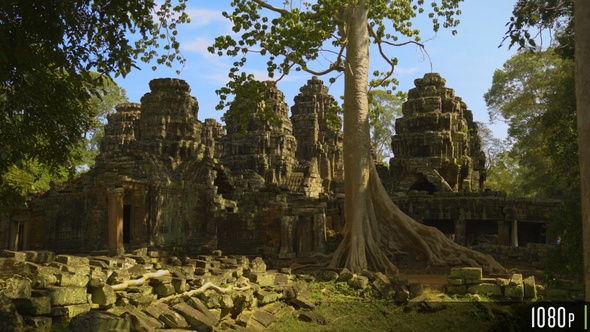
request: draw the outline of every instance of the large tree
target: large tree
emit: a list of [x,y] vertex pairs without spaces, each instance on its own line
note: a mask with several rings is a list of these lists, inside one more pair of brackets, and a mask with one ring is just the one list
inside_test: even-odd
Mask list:
[[[58,171],[62,165],[74,165],[75,154],[87,131],[91,129],[95,113],[90,106],[92,96],[101,94],[102,81],[108,76],[126,75],[135,65],[138,60],[149,61],[155,58],[158,63],[169,64],[175,60],[183,60],[179,55],[179,45],[176,39],[176,25],[187,21],[184,0],[171,1],[141,0],[122,1],[100,0],[2,0],[0,4],[0,175],[13,166],[19,167],[30,159],[44,166]],[[98,77],[91,75],[90,70],[96,71],[103,75]],[[165,51],[159,53],[160,43]]]
[[529,196],[551,196],[573,190],[577,190],[579,181],[577,162],[577,138],[575,125],[574,65],[572,60],[563,58],[552,49],[533,51],[520,52],[508,60],[502,68],[495,70],[491,87],[484,96],[492,120],[501,119],[508,124],[508,139],[512,142],[508,158],[516,161],[513,182],[514,193]]
[[[227,104],[227,93],[240,94],[240,88],[253,77],[239,70],[246,62],[248,53],[255,52],[268,57],[268,72],[271,77],[277,72],[282,76],[289,74],[292,69],[305,71],[317,75],[329,74],[344,75],[344,158],[345,180],[345,223],[342,242],[333,254],[330,265],[334,267],[346,267],[355,272],[366,269],[396,273],[397,269],[388,257],[402,250],[418,252],[432,265],[462,264],[483,267],[488,270],[501,269],[500,265],[490,257],[455,244],[436,229],[416,222],[401,211],[391,200],[382,185],[371,156],[368,96],[369,86],[388,85],[398,59],[386,57],[384,47],[410,43],[419,44],[418,30],[411,28],[411,18],[424,11],[424,1],[346,0],[320,0],[312,4],[304,2],[300,8],[288,1],[282,8],[261,0],[238,0],[232,2],[234,13],[223,13],[233,23],[233,32],[241,34],[237,40],[231,35],[219,37],[209,51],[238,57],[229,75],[232,80],[220,91],[222,104]],[[458,23],[454,16],[460,13],[458,5],[461,0],[432,1],[430,16],[433,20],[435,32],[440,26],[453,27]],[[391,67],[383,73],[376,72],[377,77],[369,83],[369,49],[371,42],[376,44],[379,53]],[[320,57],[331,56],[332,61],[327,68],[313,69],[311,63]],[[412,38],[406,42],[400,42],[399,38]]]
[[590,57],[590,2],[583,0],[576,0],[574,5],[575,11],[575,57],[576,79],[576,98],[579,142],[579,158],[581,185],[582,219],[584,247],[584,276],[586,288],[585,289],[585,300],[590,302],[590,66],[587,61]]

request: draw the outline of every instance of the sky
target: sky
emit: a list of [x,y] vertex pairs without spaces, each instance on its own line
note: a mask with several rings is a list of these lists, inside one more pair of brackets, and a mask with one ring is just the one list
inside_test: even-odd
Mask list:
[[[400,59],[394,75],[400,82],[397,90],[407,91],[414,86],[414,79],[423,77],[425,73],[438,72],[447,81],[446,86],[455,89],[455,94],[461,98],[473,112],[475,121],[489,123],[489,118],[483,95],[491,86],[494,71],[502,67],[503,63],[516,53],[516,48],[508,49],[507,44],[499,48],[516,0],[498,0],[492,1],[466,0],[459,6],[462,12],[456,35],[452,35],[450,30],[441,28],[436,35],[432,30],[432,25],[425,15],[417,17],[413,26],[419,28],[428,57],[414,45],[390,48],[387,53]],[[231,34],[231,23],[221,15],[222,11],[231,12],[230,1],[216,1],[188,0],[187,11],[191,18],[191,23],[179,27],[178,38],[181,44],[181,51],[186,60],[183,68],[176,62],[171,69],[160,65],[156,71],[151,70],[152,64],[137,63],[141,70],[134,70],[124,78],[119,77],[114,80],[125,89],[131,102],[140,102],[141,96],[149,91],[148,81],[157,78],[168,77],[184,79],[191,87],[191,93],[199,102],[198,119],[214,118],[220,121],[224,111],[216,111],[215,107],[219,101],[215,91],[227,83],[229,70],[235,59],[210,54],[207,50],[217,36]],[[278,87],[284,92],[286,104],[292,106],[294,97],[312,75],[301,72],[295,72],[278,82]],[[264,60],[256,54],[250,54],[245,70],[260,80],[268,79]],[[330,92],[338,101],[343,93],[343,76],[330,86]],[[372,49],[371,71],[388,69],[382,61],[375,61],[379,55]],[[490,126],[496,137],[506,138],[506,127],[502,122]],[[319,77],[328,85],[328,77]],[[326,61],[315,65],[326,65]],[[181,70],[180,75],[176,74],[176,70]]]

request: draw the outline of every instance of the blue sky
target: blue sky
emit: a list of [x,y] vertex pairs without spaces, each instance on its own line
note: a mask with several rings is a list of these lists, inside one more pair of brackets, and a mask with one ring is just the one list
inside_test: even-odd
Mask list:
[[[461,5],[462,14],[459,18],[461,22],[457,28],[458,34],[453,37],[449,29],[441,29],[436,35],[432,30],[431,24],[425,16],[417,18],[413,26],[420,29],[430,60],[416,47],[412,45],[390,49],[390,56],[398,56],[399,62],[394,75],[400,82],[398,90],[406,91],[413,86],[413,81],[431,71],[430,62],[432,62],[432,71],[440,73],[447,81],[447,87],[454,88],[457,96],[462,97],[474,114],[475,121],[488,122],[487,109],[482,95],[490,88],[494,70],[501,67],[510,56],[516,53],[515,49],[508,50],[506,46],[498,48],[506,29],[505,24],[509,21],[515,0],[484,1],[480,0],[466,0]],[[142,70],[134,70],[125,78],[115,78],[116,82],[126,90],[130,101],[139,102],[142,95],[149,91],[148,82],[154,78],[173,77],[184,79],[190,84],[192,92],[199,102],[199,120],[210,118],[220,119],[224,112],[214,110],[219,98],[214,91],[225,85],[230,67],[234,60],[228,57],[220,57],[208,53],[206,49],[213,41],[215,37],[232,33],[230,23],[221,15],[221,11],[231,11],[229,1],[210,1],[188,0],[187,10],[191,18],[191,24],[181,26],[179,33],[182,53],[187,60],[183,69],[177,64],[172,68],[161,66],[155,71],[151,71],[152,64],[137,63]],[[296,72],[279,82],[278,86],[285,94],[285,100],[291,107],[293,98],[312,75],[300,72]],[[265,61],[251,53],[245,70],[254,73],[258,79],[266,79]],[[343,90],[343,79],[341,78],[330,87],[330,92],[339,100]],[[505,125],[497,124],[491,127],[497,137],[505,137]],[[373,61],[370,69],[387,69],[378,61]],[[177,69],[182,69],[180,75],[175,74]],[[377,52],[373,50],[372,54],[376,60]],[[323,77],[324,82],[328,83],[328,77]]]

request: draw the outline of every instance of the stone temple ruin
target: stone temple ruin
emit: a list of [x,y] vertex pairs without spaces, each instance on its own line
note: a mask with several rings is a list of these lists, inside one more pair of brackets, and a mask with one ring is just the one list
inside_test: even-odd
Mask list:
[[[78,179],[56,186],[31,202],[29,208],[2,215],[0,231],[0,247],[17,250],[47,249],[62,253],[102,252],[116,254],[144,247],[153,247],[191,255],[218,249],[226,253],[263,254],[269,257],[292,258],[327,252],[336,248],[344,221],[343,196],[342,131],[329,125],[327,109],[335,102],[322,81],[313,76],[300,90],[291,109],[291,118],[283,95],[273,83],[265,83],[267,89],[258,108],[247,111],[251,119],[246,132],[227,130],[213,119],[198,120],[198,104],[187,83],[178,79],[156,79],[149,83],[150,91],[143,96],[140,103],[119,104],[116,113],[110,115],[95,165]],[[544,230],[548,214],[557,206],[558,202],[507,198],[504,194],[485,190],[485,159],[471,111],[438,74],[433,73],[416,80],[403,107],[403,117],[396,121],[396,134],[392,139],[394,154],[389,167],[379,168],[382,180],[397,205],[406,213],[420,222],[436,227],[463,245],[473,245],[484,240],[494,244],[515,246],[548,242]],[[255,120],[261,107],[270,107],[282,120],[280,124]],[[229,117],[226,122],[238,121]]]

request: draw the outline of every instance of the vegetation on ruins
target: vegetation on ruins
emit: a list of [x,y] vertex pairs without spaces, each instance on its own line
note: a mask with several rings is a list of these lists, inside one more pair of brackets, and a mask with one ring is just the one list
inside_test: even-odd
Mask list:
[[[48,168],[54,173],[62,172],[64,166],[73,169],[79,157],[80,147],[85,141],[86,133],[96,129],[96,109],[91,107],[92,99],[109,93],[108,77],[128,74],[138,60],[148,62],[155,59],[158,64],[170,65],[174,61],[183,61],[176,38],[176,25],[188,21],[188,17],[184,12],[185,4],[183,0],[174,3],[170,0],[157,3],[153,0],[116,2],[101,0],[67,1],[58,0],[38,1],[26,1],[9,0],[0,2],[0,146],[0,175],[15,169],[32,171],[32,167]],[[1,190],[10,189],[5,187],[5,176],[1,176],[0,181]],[[101,74],[93,76],[91,69]],[[160,44],[165,51],[159,54]]]
[[[246,63],[248,53],[255,53],[268,57],[267,68],[270,78],[276,73],[281,77],[293,71],[304,71],[316,75],[334,74],[331,81],[344,74],[344,168],[346,173],[345,186],[345,215],[346,219],[342,242],[332,255],[330,266],[350,268],[354,273],[366,269],[396,273],[397,269],[390,260],[390,256],[400,251],[417,251],[432,265],[459,264],[478,265],[490,270],[501,270],[501,266],[492,258],[454,243],[434,228],[418,223],[403,213],[391,200],[381,183],[371,156],[368,96],[369,87],[386,86],[395,81],[391,78],[398,59],[388,57],[383,48],[408,44],[420,45],[419,30],[412,28],[411,19],[429,9],[422,1],[357,1],[327,0],[314,3],[302,3],[299,8],[294,2],[288,2],[281,8],[262,0],[232,1],[233,13],[223,13],[232,23],[234,33],[240,34],[237,40],[231,35],[218,37],[210,51],[219,55],[233,56],[237,59],[229,74],[231,81],[219,91],[222,107],[228,104],[227,95],[231,93],[238,95],[244,83],[253,80],[253,76],[239,70]],[[434,31],[438,31],[440,27],[453,28],[457,26],[460,0],[432,1],[428,16],[432,19]],[[374,72],[374,78],[369,82],[369,47],[371,42],[376,44],[380,55],[390,66],[388,70]],[[332,60],[327,68],[318,69],[312,68],[313,61],[321,57]]]

